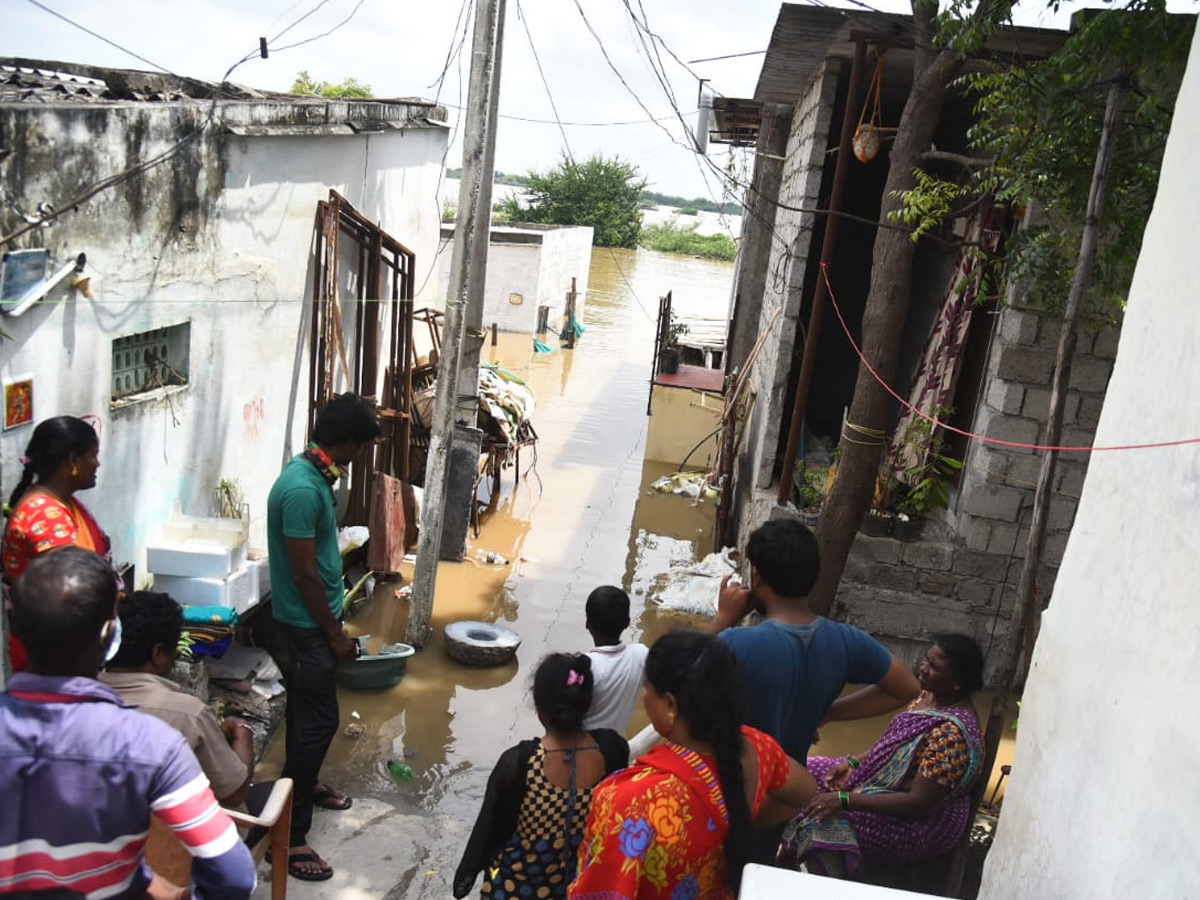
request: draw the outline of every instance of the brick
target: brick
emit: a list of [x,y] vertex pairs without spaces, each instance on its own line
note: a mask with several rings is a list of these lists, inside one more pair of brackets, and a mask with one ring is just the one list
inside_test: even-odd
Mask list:
[[1057,353],[1057,346],[1061,336],[1062,326],[1062,322],[1060,318],[1054,317],[1045,319],[1040,330],[1037,342],[1037,346],[1053,353]]
[[1091,350],[1092,355],[1104,359],[1115,359],[1118,350],[1120,331],[1118,327],[1108,326],[1101,329],[1097,334],[1093,342]]
[[968,515],[1009,522],[1016,522],[1026,495],[1025,491],[1013,487],[987,484],[975,486],[969,493],[964,494],[962,510]]
[[1037,340],[1041,321],[1041,317],[1038,313],[1028,310],[1020,310],[1009,307],[1003,310],[1000,325],[1000,335],[1002,340],[1010,344],[1033,345]]
[[873,537],[859,533],[856,536],[852,545],[851,554],[858,552],[864,554],[869,561],[878,563],[895,564],[900,563],[901,549],[901,542],[890,538],[882,537]]
[[1076,498],[1081,495],[1085,480],[1086,468],[1077,466],[1067,466],[1060,462],[1057,469],[1055,479],[1058,483],[1054,486],[1056,490]]
[[[1059,444],[1065,446],[1074,446],[1089,447],[1094,444],[1095,434],[1094,429],[1083,428],[1071,426],[1063,428]],[[1070,451],[1073,453],[1082,451]]]
[[1063,420],[1065,424],[1076,424],[1078,419],[1081,397],[1077,392],[1068,390],[1064,406],[1064,415]]
[[993,526],[987,549],[987,552],[1007,557],[1011,555],[1015,547],[1015,543],[1017,539],[1018,529],[1016,525],[998,524]]
[[1024,401],[1021,412],[1025,417],[1031,418],[1039,422],[1044,422],[1048,420],[1050,397],[1050,388],[1034,388],[1026,389]]
[[990,537],[992,522],[986,519],[978,519],[970,517],[965,517],[960,520],[957,530],[958,535],[968,549],[981,551],[986,550]]
[[943,571],[949,571],[953,561],[953,550],[951,546],[943,544],[920,542],[906,544],[902,551],[901,558],[905,564],[920,569]]
[[912,592],[918,590],[918,576],[916,571],[902,566],[878,565],[872,568],[869,583],[873,586],[890,590],[906,592]]
[[953,576],[946,574],[935,573],[931,574],[922,574],[919,580],[919,588],[924,593],[948,597],[952,596],[957,582]]
[[993,379],[989,384],[986,398],[986,402],[995,409],[1007,415],[1015,415],[1020,413],[1026,389],[1021,385],[1012,383],[997,379]]
[[1057,495],[1053,495],[1047,517],[1047,527],[1050,532],[1069,531],[1073,526],[1078,503],[1072,499]]
[[956,554],[952,568],[952,572],[957,575],[988,579],[994,581],[999,582],[1004,580],[1007,566],[1007,559],[990,553],[965,550],[959,550]]
[[957,600],[973,605],[990,607],[1000,587],[997,583],[981,579],[965,578],[959,580],[956,586],[955,595]]
[[1082,428],[1095,429],[1098,425],[1103,406],[1104,397],[1100,395],[1087,395],[1080,399],[1075,417],[1070,423]]
[[1033,349],[1017,346],[1002,346],[995,357],[995,375],[1007,381],[1025,384],[1044,385],[1049,383],[1054,361],[1054,355],[1051,351],[1043,349]]
[[980,406],[975,417],[974,428],[976,432],[995,439],[1025,443],[1034,443],[1041,427],[1038,422],[1012,415],[1007,415],[987,404]]
[[1032,485],[1035,485],[1039,476],[1043,457],[1039,454],[1021,454],[1013,457],[1007,471],[1008,478],[1014,482],[1019,482],[1022,488],[1032,490]]
[[1047,564],[1057,566],[1062,560],[1068,540],[1069,532],[1047,534],[1043,547],[1042,558]]
[[1075,360],[1071,370],[1070,387],[1083,393],[1104,393],[1107,387],[1112,368],[1111,360],[1089,357],[1082,357]]

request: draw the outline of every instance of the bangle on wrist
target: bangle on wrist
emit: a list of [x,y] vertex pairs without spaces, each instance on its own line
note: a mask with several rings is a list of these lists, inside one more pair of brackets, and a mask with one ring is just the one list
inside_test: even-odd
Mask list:
[[852,767],[850,768],[857,769],[861,765],[861,761],[857,757],[853,755],[848,755],[846,758],[846,762]]
[[838,793],[838,795],[842,811],[850,811],[849,796],[849,792],[844,790]]

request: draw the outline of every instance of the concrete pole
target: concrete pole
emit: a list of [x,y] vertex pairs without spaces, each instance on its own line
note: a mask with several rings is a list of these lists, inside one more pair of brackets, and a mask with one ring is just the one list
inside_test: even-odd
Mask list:
[[489,206],[483,207],[482,224],[479,199],[491,104],[489,90],[493,83],[493,56],[500,0],[478,0],[476,8],[459,199],[436,390],[426,469],[424,500],[406,641],[418,648],[425,646],[432,632],[431,620],[447,499],[450,451],[455,431],[455,414],[472,256],[477,246],[474,236],[480,225],[486,230]]

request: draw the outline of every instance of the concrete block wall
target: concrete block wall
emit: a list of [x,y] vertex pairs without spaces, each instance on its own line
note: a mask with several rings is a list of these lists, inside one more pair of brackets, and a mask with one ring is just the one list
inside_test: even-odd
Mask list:
[[[1058,316],[1012,302],[1001,310],[993,336],[986,376],[987,386],[975,415],[972,432],[996,439],[1033,444],[1043,442],[1050,401],[1050,383],[1061,326]],[[968,550],[1023,558],[1034,493],[1043,458],[1041,451],[972,441],[966,459],[962,479],[948,521]],[[1117,327],[1105,327],[1097,333],[1080,332],[1067,394],[1061,443],[1070,446],[1091,446],[1120,337]],[[1060,452],[1057,459],[1044,556],[1046,563],[1058,566],[1073,521],[1090,455],[1083,452]]]
[[[921,540],[910,542],[859,535],[852,548],[833,614],[875,634],[903,658],[914,663],[924,651],[931,633],[955,630],[974,636],[988,656],[987,677],[992,678],[1000,662],[998,651],[1007,635],[1017,586],[1024,563],[1035,486],[1043,457],[1040,452],[973,441],[968,451],[962,482],[943,521],[927,523]],[[1049,385],[1060,328],[1058,317],[1016,304],[1002,309],[993,336],[985,389],[972,428],[975,433],[1016,442],[1037,443],[1043,439],[1049,403]],[[1063,437],[1064,445],[1091,445],[1117,347],[1119,330],[1108,326],[1097,333],[1080,333],[1066,404]],[[1037,588],[1044,603],[1050,598],[1074,520],[1090,454],[1059,453]]]
[[[779,317],[766,339],[751,378],[757,401],[748,433],[746,464],[741,468],[751,487],[765,488],[771,485],[789,375],[798,328],[807,261],[814,252],[812,238],[818,217],[779,206],[776,211],[774,231],[758,326],[759,336],[767,329],[778,311]],[[780,204],[797,208],[818,208],[838,80],[844,63],[832,58],[819,67],[808,87],[794,106],[778,200]]]

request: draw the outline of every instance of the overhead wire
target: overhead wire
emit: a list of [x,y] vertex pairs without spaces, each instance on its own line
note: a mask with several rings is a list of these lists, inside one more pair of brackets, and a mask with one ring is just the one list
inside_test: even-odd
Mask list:
[[169,74],[174,74],[168,68],[145,57],[125,47],[113,40],[91,29],[37,0],[26,0],[32,5],[44,11],[77,29],[156,69]]
[[567,157],[574,165],[574,158],[572,154],[566,132],[561,122],[557,107],[548,81],[544,71],[525,16],[521,6],[520,0],[516,0],[517,15],[523,27],[535,64],[536,68],[545,90],[555,121],[558,125]]

